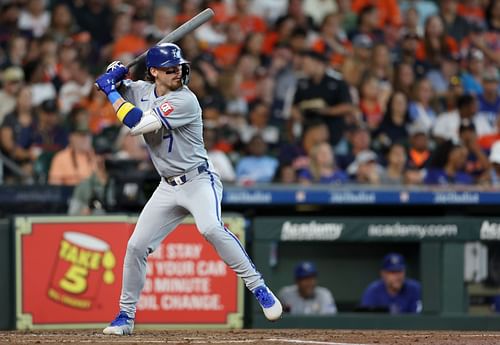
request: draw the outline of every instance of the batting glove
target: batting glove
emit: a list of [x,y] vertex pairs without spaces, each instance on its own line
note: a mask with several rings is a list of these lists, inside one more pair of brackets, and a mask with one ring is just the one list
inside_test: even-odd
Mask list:
[[108,73],[112,76],[116,84],[117,83],[121,81],[122,81],[127,74],[128,72],[128,68],[119,61],[113,61],[112,63],[107,66],[106,71]]
[[113,91],[117,90],[116,89],[115,81],[111,73],[106,73],[96,78],[96,83],[99,89],[105,93],[107,95]]

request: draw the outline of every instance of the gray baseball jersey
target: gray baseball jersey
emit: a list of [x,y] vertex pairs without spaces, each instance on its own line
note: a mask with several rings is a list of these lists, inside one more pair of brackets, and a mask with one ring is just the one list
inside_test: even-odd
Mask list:
[[154,109],[154,113],[163,124],[162,129],[154,133],[149,133],[144,135],[152,161],[159,174],[167,177],[176,176],[192,169],[204,161],[209,160],[203,142],[203,134],[202,111],[196,96],[185,86],[164,96],[156,97],[154,84],[143,81],[134,82],[124,81],[125,90],[122,97],[142,110]]
[[316,287],[314,291],[314,297],[306,299],[301,296],[298,291],[297,285],[290,285],[282,288],[279,293],[278,296],[284,306],[285,310],[288,309],[291,314],[302,315],[319,315],[336,314],[337,310],[334,299],[330,291],[323,287]]
[[[156,97],[154,84],[142,81],[136,82],[127,81],[120,91],[124,98],[143,110],[153,109],[157,117],[161,120],[163,127],[156,132],[144,135],[153,162],[160,175],[167,177],[183,175],[188,176],[185,172],[190,172],[189,178],[185,183],[173,185],[168,183],[162,178],[160,183],[140,214],[134,231],[128,243],[124,263],[122,290],[120,300],[120,310],[124,311],[131,317],[135,316],[136,308],[145,280],[147,264],[147,256],[154,251],[167,235],[176,228],[188,214],[192,215],[200,232],[215,248],[220,256],[243,280],[248,289],[252,290],[266,284],[238,240],[225,226],[221,216],[222,183],[208,158],[203,142],[203,129],[201,108],[195,95],[185,86],[160,97]],[[195,169],[204,163],[208,161],[208,169],[202,171]]]

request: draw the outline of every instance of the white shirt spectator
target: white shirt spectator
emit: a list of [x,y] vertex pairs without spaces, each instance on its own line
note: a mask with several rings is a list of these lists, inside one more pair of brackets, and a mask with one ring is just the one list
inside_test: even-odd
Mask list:
[[[440,114],[436,120],[432,132],[433,136],[447,140],[451,140],[458,143],[459,139],[460,116],[457,109],[452,111]],[[475,115],[473,121],[477,135],[480,136],[493,133],[495,129],[491,127],[488,121],[485,117],[480,115]]]
[[[49,11],[44,11],[39,15],[35,16],[30,12],[22,10],[20,14],[18,20],[18,28],[21,30],[31,31],[35,37],[41,37],[47,30],[50,24],[51,17]],[[33,1],[38,1],[36,0],[30,0]]]
[[221,180],[225,182],[234,182],[236,179],[236,174],[231,162],[225,153],[221,151],[217,150],[213,150],[208,152],[208,156],[214,167],[220,176]]

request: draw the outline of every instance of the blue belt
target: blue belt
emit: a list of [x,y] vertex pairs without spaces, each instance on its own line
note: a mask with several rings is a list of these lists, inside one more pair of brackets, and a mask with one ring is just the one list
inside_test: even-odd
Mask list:
[[206,162],[201,165],[189,171],[182,175],[175,176],[169,177],[163,177],[164,179],[169,185],[174,186],[181,185],[185,183],[194,177],[208,170],[208,163]]

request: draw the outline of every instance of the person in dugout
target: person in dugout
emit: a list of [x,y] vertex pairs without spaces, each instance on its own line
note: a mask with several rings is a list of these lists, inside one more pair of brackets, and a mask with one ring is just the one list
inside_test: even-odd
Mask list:
[[404,257],[398,253],[389,253],[383,258],[380,273],[381,278],[371,283],[365,290],[362,297],[360,309],[368,311],[376,311],[387,312],[391,314],[412,313],[420,313],[422,309],[421,296],[421,285],[418,281],[406,277],[406,265]]

